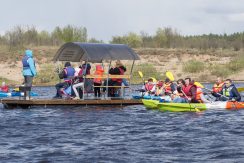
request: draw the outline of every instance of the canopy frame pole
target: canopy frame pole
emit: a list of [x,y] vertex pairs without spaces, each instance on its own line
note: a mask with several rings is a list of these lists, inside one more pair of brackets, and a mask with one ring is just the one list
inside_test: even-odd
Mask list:
[[[131,87],[131,80],[133,76],[132,75],[133,71],[132,73],[134,67],[135,61],[134,59],[133,61],[130,72],[129,84],[129,88],[130,92],[132,90]],[[131,93],[132,93],[133,92],[131,92]]]
[[107,79],[106,86],[106,95],[107,93],[106,97],[108,98],[108,86],[109,76],[109,72],[111,65],[112,60],[110,60],[108,70],[107,77],[106,81]]
[[[83,86],[82,90],[83,94],[82,95],[82,99],[84,100],[85,93],[84,95],[85,91],[84,89],[85,89],[86,75],[88,74],[86,72],[87,68],[88,58],[85,62],[86,67],[85,65],[85,70],[86,71],[82,72],[82,76],[84,76],[83,81]],[[87,93],[87,98],[88,96],[88,91]],[[82,67],[83,67],[83,66],[82,65]]]

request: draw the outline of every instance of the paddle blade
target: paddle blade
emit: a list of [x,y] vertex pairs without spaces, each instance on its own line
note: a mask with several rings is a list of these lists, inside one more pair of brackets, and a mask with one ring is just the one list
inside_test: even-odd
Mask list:
[[166,77],[169,78],[170,81],[174,81],[174,77],[172,73],[170,71],[166,71]]
[[239,87],[241,88],[237,88],[238,92],[243,92],[244,91],[244,87]]
[[153,81],[155,84],[157,81],[157,79],[152,77],[150,77]]
[[201,83],[197,82],[194,82],[194,85],[198,86],[196,87],[204,88],[204,87]]
[[143,78],[143,73],[140,71],[138,71],[139,76],[142,78]]
[[196,112],[200,112],[201,111],[197,108],[194,108]]

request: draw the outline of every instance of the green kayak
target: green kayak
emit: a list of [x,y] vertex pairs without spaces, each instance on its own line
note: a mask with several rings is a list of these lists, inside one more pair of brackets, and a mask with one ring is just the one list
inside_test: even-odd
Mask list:
[[158,110],[163,111],[180,112],[191,112],[202,111],[207,109],[206,104],[198,103],[166,103],[160,103],[159,101],[155,100],[147,100],[143,99],[142,101],[144,105],[145,106],[149,109],[160,109]]

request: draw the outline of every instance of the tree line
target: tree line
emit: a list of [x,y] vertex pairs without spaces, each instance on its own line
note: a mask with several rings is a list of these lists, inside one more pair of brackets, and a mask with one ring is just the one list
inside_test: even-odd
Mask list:
[[[186,36],[182,35],[175,29],[168,27],[163,28],[158,28],[154,34],[150,35],[144,31],[139,34],[131,32],[122,36],[113,36],[109,43],[122,44],[127,44],[133,48],[194,48],[202,50],[222,48],[223,49],[234,49],[236,52],[244,47],[244,32],[239,32],[231,34],[207,34],[190,36]],[[79,27],[68,25],[62,28],[58,26],[51,32],[45,31],[39,31],[33,26],[27,26],[25,27],[21,26],[17,26],[10,30],[5,32],[6,34],[0,35],[0,45],[7,45],[10,49],[23,48],[30,45],[35,46],[59,46],[66,42],[70,42],[74,41],[81,42],[85,42],[102,43],[105,41],[94,38],[88,39],[87,29],[84,27]]]

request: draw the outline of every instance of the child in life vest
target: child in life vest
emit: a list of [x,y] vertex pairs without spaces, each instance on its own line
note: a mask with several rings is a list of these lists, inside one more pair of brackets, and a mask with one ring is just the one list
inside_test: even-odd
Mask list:
[[[97,77],[99,78],[94,78],[93,82],[94,84],[94,93],[95,97],[101,97],[101,87],[100,87],[102,84],[102,78],[101,78]],[[104,72],[103,67],[100,65],[96,65],[96,69],[94,75],[97,75],[102,77],[102,76]]]
[[2,84],[0,88],[0,91],[3,92],[7,93],[9,91],[9,87],[7,86],[5,82],[2,82]]

